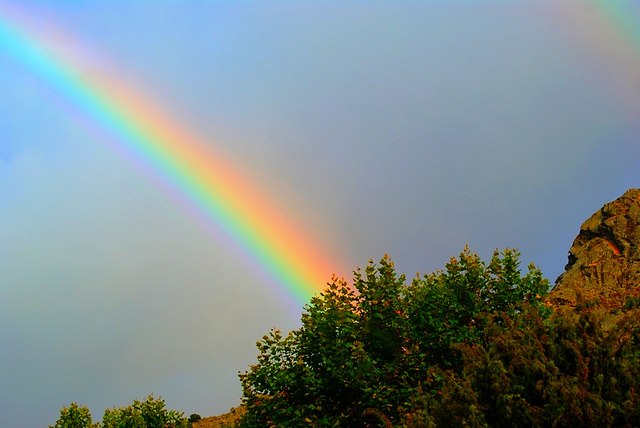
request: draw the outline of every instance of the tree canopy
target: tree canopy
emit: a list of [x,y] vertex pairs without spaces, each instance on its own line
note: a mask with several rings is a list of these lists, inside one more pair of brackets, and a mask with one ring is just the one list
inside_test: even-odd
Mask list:
[[[529,265],[525,274],[521,271],[518,250],[495,251],[487,264],[466,248],[456,257],[451,258],[442,270],[407,281],[388,256],[355,271],[352,285],[337,277],[304,307],[300,328],[285,335],[274,328],[258,342],[258,362],[239,375],[243,389],[244,416],[233,426],[240,428],[289,427],[563,427],[640,426],[640,310],[634,293],[615,314],[595,301],[579,300],[574,307],[554,306],[547,297],[549,283],[535,265]],[[54,428],[86,428],[105,427],[160,428],[188,426],[198,418],[185,419],[182,413],[167,410],[163,401],[150,395],[144,403],[136,400],[130,406],[105,410],[102,423],[93,424],[89,410],[74,403],[62,410]]]
[[504,342],[514,326],[526,326],[519,320],[532,317],[543,327],[553,311],[543,301],[550,284],[533,264],[524,275],[520,270],[518,252],[514,250],[496,251],[487,264],[466,248],[459,256],[450,260],[444,269],[406,282],[405,276],[398,274],[388,255],[377,264],[372,261],[363,269],[354,271],[353,286],[335,277],[326,290],[308,304],[302,317],[302,327],[285,335],[274,329],[257,343],[259,351],[258,362],[240,375],[247,413],[240,423],[240,427],[359,426],[421,426],[435,423],[447,416],[447,422],[473,416],[480,425],[486,423],[490,408],[481,395],[482,379],[465,395],[467,406],[456,413],[445,407],[453,404],[452,397],[474,379],[467,371],[481,365],[476,359],[491,353],[500,341]]

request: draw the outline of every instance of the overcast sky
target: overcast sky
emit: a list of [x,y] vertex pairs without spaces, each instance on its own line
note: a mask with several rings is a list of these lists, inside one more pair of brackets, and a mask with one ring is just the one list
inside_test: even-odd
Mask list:
[[[293,222],[303,225],[313,243],[337,261],[336,272],[344,274],[388,253],[407,276],[438,270],[467,244],[487,260],[495,249],[520,248],[524,266],[533,261],[552,282],[564,269],[568,250],[584,219],[631,187],[640,187],[640,40],[624,24],[640,21],[640,9],[634,2],[621,11],[586,2],[352,1],[155,1],[151,2],[19,1],[22,16],[41,34],[64,33],[60,48],[84,53],[85,66],[117,75],[209,145],[266,192]],[[302,309],[226,241],[210,231],[164,187],[106,143],[103,134],[66,105],[63,98],[26,69],[0,46],[0,427],[46,426],[54,423],[62,406],[74,401],[89,407],[98,421],[107,407],[126,405],[151,393],[162,396],[170,408],[205,416],[223,413],[240,403],[241,388],[236,374],[256,361],[255,342],[273,326],[286,331],[297,327]],[[0,16],[13,2],[0,2]]]

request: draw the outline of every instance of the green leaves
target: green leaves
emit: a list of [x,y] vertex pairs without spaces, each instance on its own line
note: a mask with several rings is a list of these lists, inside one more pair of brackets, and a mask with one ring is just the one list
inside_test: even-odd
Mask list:
[[143,403],[135,399],[132,405],[105,410],[102,423],[92,423],[88,408],[84,407],[79,407],[76,403],[72,403],[69,408],[63,407],[60,414],[60,418],[52,428],[174,428],[189,427],[188,421],[183,418],[183,413],[165,409],[165,401],[160,398],[155,399],[151,393]]
[[488,266],[466,248],[458,258],[452,258],[443,271],[430,274],[406,284],[406,276],[397,274],[393,263],[386,254],[377,265],[371,261],[365,268],[354,271],[353,286],[335,278],[325,291],[310,301],[302,318],[302,327],[284,337],[274,329],[258,343],[258,363],[250,367],[250,371],[240,374],[247,413],[240,427],[289,426],[363,426],[366,415],[378,415],[376,419],[396,424],[419,416],[427,426],[432,420],[415,408],[415,397],[433,390],[435,395],[447,376],[438,375],[437,370],[463,370],[463,352],[456,344],[473,345],[486,343],[493,333],[502,331],[500,326],[493,328],[494,320],[501,320],[501,314],[519,314],[526,303],[538,308],[539,298],[548,290],[548,283],[533,265],[524,277],[519,272],[518,252],[508,249],[501,253],[495,252]]
[[72,403],[69,407],[64,406],[60,412],[60,417],[56,423],[56,424],[49,428],[88,428],[99,427],[98,423],[94,425],[88,408],[83,406],[80,406],[76,403]]
[[640,386],[640,331],[637,312],[625,315],[615,329],[608,331],[603,328],[604,315],[589,311],[561,311],[546,319],[533,307],[525,307],[515,319],[505,316],[503,324],[509,325],[501,334],[494,336],[485,346],[458,345],[464,357],[464,370],[460,373],[448,373],[442,390],[445,395],[455,394],[462,389],[468,392],[465,399],[457,399],[457,404],[443,400],[432,406],[436,422],[444,426],[453,426],[454,422],[468,415],[472,407],[481,410],[484,420],[491,421],[491,426],[638,426],[640,422],[640,398],[636,392]]

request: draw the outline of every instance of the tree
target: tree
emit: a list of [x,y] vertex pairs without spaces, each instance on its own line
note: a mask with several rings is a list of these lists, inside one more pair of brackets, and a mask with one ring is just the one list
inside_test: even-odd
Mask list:
[[106,409],[103,418],[103,428],[173,428],[186,427],[188,423],[183,417],[183,413],[165,409],[165,402],[160,397],[156,399],[151,394],[142,402],[135,399],[132,405],[125,407]]
[[525,276],[520,275],[517,251],[495,252],[488,266],[466,248],[458,258],[452,258],[443,271],[417,278],[407,285],[405,276],[396,274],[393,262],[385,255],[377,266],[371,260],[365,269],[354,271],[353,287],[335,277],[324,292],[311,300],[302,317],[302,327],[284,336],[274,329],[257,344],[259,350],[258,363],[240,375],[247,413],[240,423],[240,427],[359,426],[374,426],[399,422],[417,411],[416,396],[432,394],[445,380],[434,368],[462,371],[463,353],[451,345],[486,343],[491,334],[490,326],[501,314],[516,316],[528,304],[545,312],[538,299],[548,290],[548,282],[533,265]]
[[472,347],[466,344],[457,346],[464,356],[465,367],[462,373],[448,373],[442,391],[443,398],[433,406],[432,414],[439,426],[462,426],[462,420],[468,426],[481,425],[486,421],[497,427],[529,426],[534,427],[561,427],[640,426],[640,323],[637,310],[626,313],[612,329],[605,329],[603,313],[583,307],[576,310],[561,310],[544,320],[537,311],[528,309],[515,319],[504,317],[504,330],[493,337],[487,345]]
[[183,413],[165,409],[165,401],[150,394],[145,401],[134,400],[133,404],[126,407],[122,407],[105,410],[102,423],[93,424],[88,408],[79,406],[74,402],[68,408],[64,406],[60,413],[60,418],[52,428],[96,428],[100,427],[107,428],[186,428],[191,424],[183,417]]
[[75,403],[71,403],[69,407],[64,406],[60,412],[60,417],[56,423],[56,424],[49,428],[89,428],[98,427],[98,424],[94,425],[88,408],[83,406],[82,407]]

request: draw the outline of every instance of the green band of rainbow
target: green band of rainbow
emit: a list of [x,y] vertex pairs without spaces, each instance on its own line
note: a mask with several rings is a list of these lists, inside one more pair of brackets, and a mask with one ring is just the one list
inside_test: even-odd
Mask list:
[[120,81],[82,71],[71,62],[47,48],[45,40],[35,37],[0,14],[0,49],[20,63],[31,73],[51,87],[89,118],[116,138],[122,150],[140,160],[155,171],[220,229],[224,230],[243,251],[266,272],[299,304],[307,303],[310,297],[323,289],[336,266],[306,239],[308,235],[294,229],[286,216],[279,212],[242,176],[218,155],[214,155],[211,148],[182,129]]

